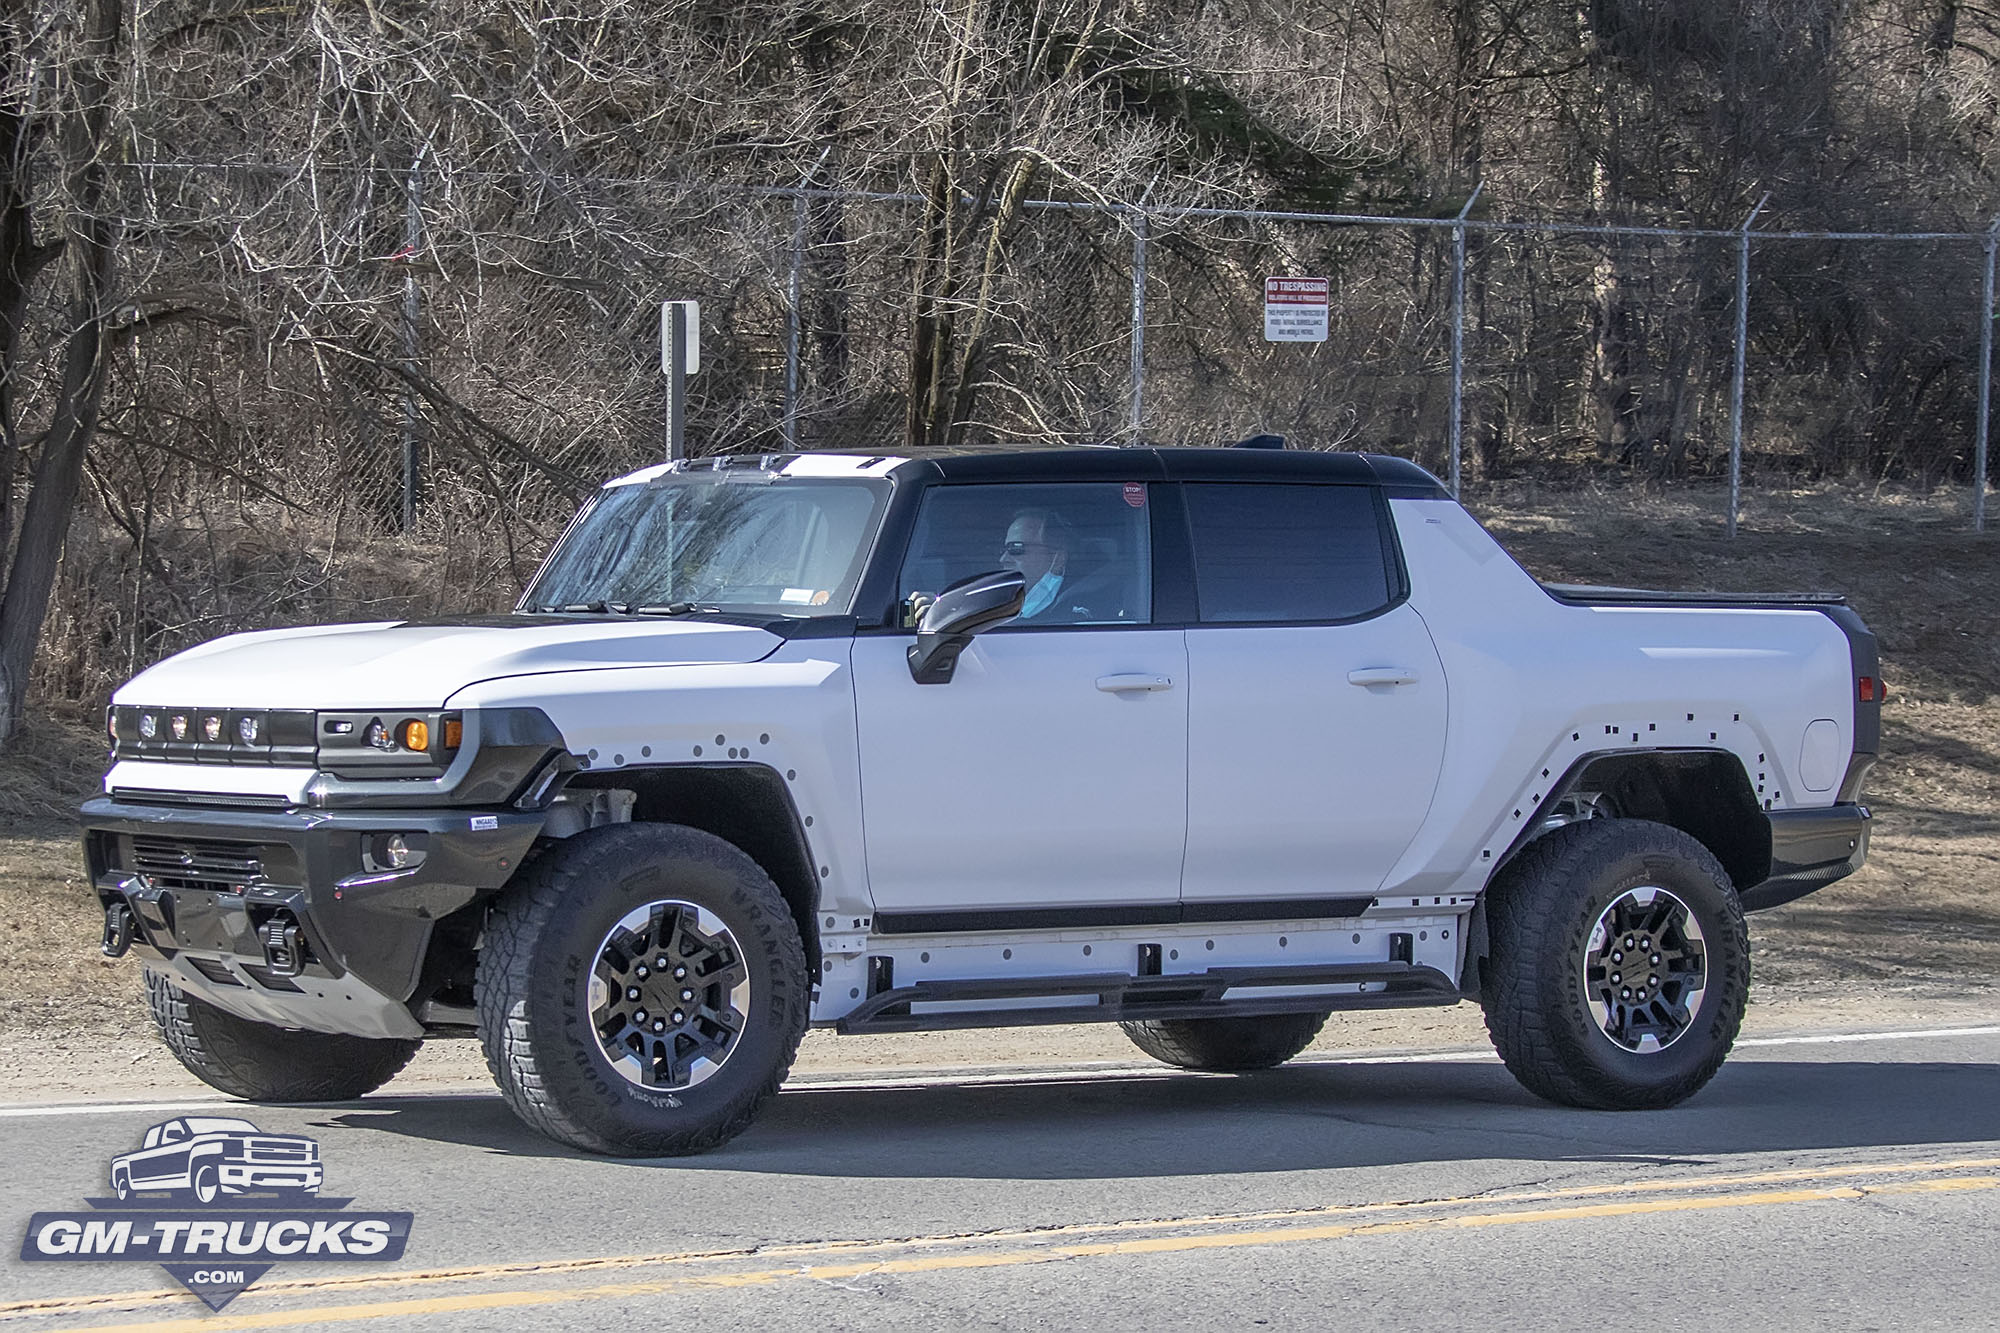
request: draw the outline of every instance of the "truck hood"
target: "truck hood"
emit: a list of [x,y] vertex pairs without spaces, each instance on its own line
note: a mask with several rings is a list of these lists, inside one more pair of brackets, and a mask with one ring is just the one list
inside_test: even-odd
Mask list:
[[433,708],[447,705],[452,694],[475,682],[516,675],[624,667],[750,663],[766,657],[782,643],[781,637],[761,628],[680,620],[668,622],[519,616],[439,623],[378,622],[267,631],[226,636],[173,656],[144,671],[115,693],[115,703],[144,706],[251,709],[322,709]]

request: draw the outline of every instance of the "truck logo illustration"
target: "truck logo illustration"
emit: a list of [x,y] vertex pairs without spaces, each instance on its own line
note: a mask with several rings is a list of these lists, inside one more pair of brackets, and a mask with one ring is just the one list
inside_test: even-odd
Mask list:
[[394,1262],[403,1256],[413,1218],[411,1212],[352,1209],[353,1199],[322,1197],[324,1170],[318,1141],[298,1135],[265,1132],[245,1118],[185,1115],[149,1126],[138,1145],[111,1158],[108,1171],[111,1195],[85,1198],[86,1210],[39,1210],[32,1215],[18,1257],[25,1262],[158,1263],[212,1311],[218,1311],[280,1262]]
[[225,1197],[259,1192],[293,1200],[316,1194],[324,1178],[316,1141],[298,1136],[267,1134],[245,1119],[217,1117],[181,1117],[157,1124],[146,1130],[141,1148],[114,1157],[110,1169],[110,1184],[119,1201],[137,1194],[162,1191],[210,1205]]

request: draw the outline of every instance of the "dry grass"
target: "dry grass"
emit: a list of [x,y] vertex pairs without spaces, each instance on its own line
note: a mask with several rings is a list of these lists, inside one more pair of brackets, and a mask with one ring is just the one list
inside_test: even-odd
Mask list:
[[[1895,994],[1940,1002],[2000,996],[2000,651],[2000,533],[1974,538],[1959,497],[1828,489],[1752,493],[1738,539],[1723,537],[1721,491],[1679,487],[1667,494],[1634,487],[1557,491],[1518,485],[1473,497],[1471,504],[1534,573],[1553,580],[1722,590],[1831,590],[1845,593],[1878,634],[1893,694],[1885,710],[1884,756],[1868,795],[1878,817],[1874,854],[1861,874],[1753,921],[1759,989],[1764,996],[1852,1004],[1858,996]],[[102,749],[96,730],[40,720],[0,761],[0,1027],[23,1033],[125,1030],[139,1021],[136,965],[96,957],[97,905],[86,885],[70,812],[100,772]]]

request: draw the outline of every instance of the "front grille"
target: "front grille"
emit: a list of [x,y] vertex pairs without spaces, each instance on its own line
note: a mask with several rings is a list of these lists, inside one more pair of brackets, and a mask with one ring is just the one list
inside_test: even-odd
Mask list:
[[144,875],[158,888],[241,893],[247,885],[265,880],[260,845],[212,840],[193,840],[132,837],[129,869]]
[[314,1145],[302,1142],[260,1138],[250,1140],[246,1149],[251,1160],[268,1162],[289,1161],[311,1161],[314,1156]]

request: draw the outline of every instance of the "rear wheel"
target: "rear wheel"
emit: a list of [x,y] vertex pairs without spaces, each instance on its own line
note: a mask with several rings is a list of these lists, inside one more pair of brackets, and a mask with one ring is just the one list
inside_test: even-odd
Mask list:
[[1143,1052],[1165,1063],[1189,1069],[1216,1071],[1242,1071],[1272,1068],[1285,1062],[1308,1047],[1331,1015],[1326,1012],[1249,1017],[1121,1022],[1120,1027]]
[[1561,828],[1532,843],[1489,891],[1486,905],[1493,952],[1482,972],[1482,1002],[1490,1035],[1508,1068],[1532,1092],[1561,1104],[1598,1109],[1656,1109],[1675,1105],[1703,1087],[1726,1060],[1748,1002],[1749,966],[1747,927],[1728,875],[1701,843],[1671,827],[1633,819],[1594,819]]
[[488,1065],[512,1109],[533,1128],[586,1151],[627,1155],[678,1155],[711,1148],[745,1129],[778,1089],[791,1065],[808,1017],[808,980],[800,935],[782,895],[756,862],[733,845],[704,832],[674,825],[630,824],[589,830],[563,842],[538,859],[492,913],[479,959],[477,1004]]
[[231,1095],[259,1101],[290,1102],[351,1100],[381,1087],[407,1064],[421,1045],[421,1039],[379,1039],[282,1028],[238,1017],[179,989],[165,976],[148,970],[145,979],[149,1009],[165,1041],[182,1064],[208,1084]]

